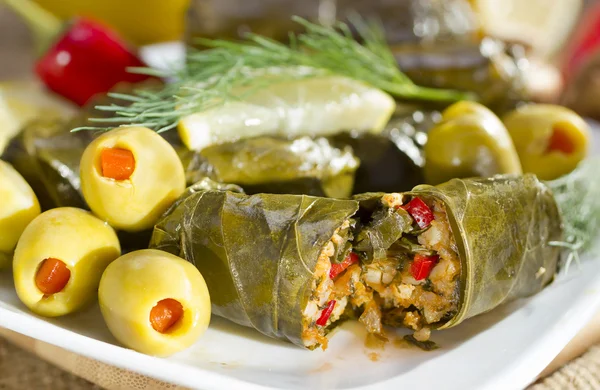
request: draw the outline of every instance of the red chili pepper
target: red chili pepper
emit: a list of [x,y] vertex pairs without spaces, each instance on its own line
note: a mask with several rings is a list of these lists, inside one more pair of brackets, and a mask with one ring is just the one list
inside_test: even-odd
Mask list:
[[587,7],[584,14],[578,24],[570,39],[570,43],[568,47],[564,48],[562,57],[564,58],[562,70],[565,78],[565,82],[569,82],[580,67],[596,52],[600,49],[600,4],[595,4]]
[[87,19],[78,19],[38,61],[35,70],[38,75],[48,88],[81,106],[96,94],[109,92],[118,82],[139,82],[149,78],[149,76],[130,73],[125,68],[145,66],[144,64],[113,31],[101,24]]
[[408,212],[413,218],[421,230],[429,226],[434,219],[433,211],[418,197],[414,197],[409,203],[400,207]]
[[420,280],[424,279],[428,277],[432,269],[439,260],[439,256],[436,255],[432,256],[427,256],[419,254],[416,254],[411,265],[411,274],[415,280]]
[[332,264],[329,275],[331,279],[333,279],[347,269],[351,265],[359,262],[359,256],[351,251],[341,263],[336,263]]
[[315,323],[319,326],[324,326],[326,325],[328,320],[331,315],[336,304],[336,300],[333,300],[329,301],[326,308],[322,311],[321,315],[317,321]]

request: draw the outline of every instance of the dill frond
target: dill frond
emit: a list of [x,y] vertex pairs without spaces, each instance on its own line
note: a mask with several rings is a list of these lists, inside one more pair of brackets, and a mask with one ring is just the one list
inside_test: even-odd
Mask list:
[[567,268],[573,260],[579,262],[579,255],[591,249],[598,240],[600,231],[600,157],[593,157],[585,160],[571,173],[553,181],[546,182],[553,192],[562,217],[564,236],[563,241],[549,243],[552,245],[562,247],[569,251],[563,265]]
[[[231,100],[240,99],[257,90],[279,82],[296,80],[330,74],[341,75],[367,83],[398,98],[449,102],[473,98],[470,94],[457,91],[421,87],[416,85],[399,69],[392,53],[384,38],[380,25],[366,22],[358,17],[353,18],[353,25],[359,36],[359,41],[352,36],[349,24],[341,23],[328,27],[312,23],[296,16],[292,19],[306,28],[304,33],[290,34],[290,46],[259,35],[249,34],[244,41],[237,42],[215,39],[199,39],[199,43],[209,49],[203,50],[190,50],[187,55],[186,66],[181,70],[159,71],[153,69],[137,68],[131,71],[167,78],[174,81],[158,91],[138,90],[131,94],[109,93],[110,97],[127,103],[95,107],[101,111],[114,113],[114,118],[91,118],[92,122],[101,124],[144,125],[160,132],[174,128],[180,119],[188,115],[219,106]],[[72,130],[106,129],[101,127],[83,127]]]

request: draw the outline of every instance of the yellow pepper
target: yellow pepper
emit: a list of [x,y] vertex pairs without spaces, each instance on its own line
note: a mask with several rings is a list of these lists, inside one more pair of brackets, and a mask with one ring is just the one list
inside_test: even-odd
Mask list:
[[24,124],[37,117],[44,116],[68,116],[75,113],[75,108],[59,97],[44,90],[38,82],[32,81],[13,81],[0,83],[0,155],[11,138],[18,134]]
[[141,45],[182,39],[185,23],[185,14],[189,4],[189,0],[62,0],[36,0],[37,3],[55,15],[64,20],[79,16],[90,17],[102,21],[113,28],[133,44]]
[[521,167],[518,156],[512,141],[504,125],[494,113],[482,105],[473,102],[461,101],[447,108],[442,115],[442,121],[430,130],[425,148],[426,163],[424,171],[427,182],[437,184],[454,178],[475,177],[488,177],[497,174],[522,173]]
[[531,104],[519,108],[506,115],[503,120],[514,142],[522,164],[524,172],[533,173],[543,180],[552,180],[570,172],[585,158],[588,152],[590,133],[589,126],[581,117],[571,110],[561,106],[545,104]]

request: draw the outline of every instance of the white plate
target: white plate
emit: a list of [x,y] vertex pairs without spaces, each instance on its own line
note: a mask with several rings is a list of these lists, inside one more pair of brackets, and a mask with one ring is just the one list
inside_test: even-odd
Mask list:
[[0,276],[0,326],[89,357],[166,381],[193,388],[220,389],[310,388],[314,389],[345,388],[378,389],[406,386],[427,389],[518,389],[529,384],[600,308],[600,261],[584,261],[582,268],[572,267],[567,276],[561,278],[535,297],[503,306],[489,313],[467,321],[456,328],[434,333],[433,338],[442,348],[432,352],[425,352],[397,343],[403,333],[392,333],[392,339],[383,350],[371,350],[364,346],[364,333],[356,323],[348,323],[335,333],[327,351],[307,351],[291,345],[269,339],[254,331],[214,317],[210,328],[202,339],[190,349],[167,359],[154,358],[120,347],[105,327],[97,305],[76,315],[50,320],[32,315],[20,302],[14,292],[12,280],[8,272]]
[[[365,333],[357,323],[346,323],[334,334],[326,351],[308,351],[286,343],[270,339],[257,332],[214,317],[206,334],[190,349],[167,359],[154,358],[120,347],[106,328],[97,305],[81,313],[58,319],[46,319],[30,313],[16,297],[10,272],[0,273],[0,326],[97,360],[176,384],[196,389],[303,389],[387,389],[391,388],[448,389],[517,389],[525,387],[541,372],[600,308],[600,259],[584,258],[581,267],[572,266],[568,273],[557,278],[554,283],[536,296],[499,307],[491,312],[471,319],[455,328],[433,333],[432,338],[441,346],[437,351],[425,352],[412,348],[401,342],[403,331],[391,332],[391,340],[382,351],[369,349],[364,345]],[[600,137],[595,137],[597,152]]]

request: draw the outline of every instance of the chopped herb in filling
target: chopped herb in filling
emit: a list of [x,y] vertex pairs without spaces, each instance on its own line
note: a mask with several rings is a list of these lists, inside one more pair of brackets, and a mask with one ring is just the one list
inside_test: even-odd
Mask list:
[[396,327],[404,327],[414,330],[413,339],[422,344],[429,340],[431,327],[449,319],[458,311],[458,287],[460,272],[460,262],[444,205],[438,200],[403,196],[399,194],[388,194],[381,197],[379,206],[372,213],[368,221],[363,221],[357,235],[353,236],[354,221],[347,221],[337,229],[322,251],[316,267],[310,296],[304,310],[303,341],[308,348],[327,347],[326,334],[334,322],[338,321],[347,309],[352,308],[369,333],[385,339],[384,324]]
[[[322,250],[317,261],[311,286],[311,293],[303,312],[303,324],[302,339],[306,347],[312,349],[320,346],[326,350],[328,341],[326,335],[331,324],[339,320],[346,308],[350,295],[354,289],[350,279],[357,268],[358,257],[351,252],[351,221],[345,221],[334,233]],[[358,273],[356,273],[354,280],[358,280]],[[345,286],[340,280],[347,280]]]
[[[369,307],[368,318],[379,318],[382,323],[392,326],[402,326],[415,330],[414,338],[420,341],[428,341],[430,333],[430,327],[449,318],[457,312],[460,262],[444,205],[440,201],[418,198],[404,199],[398,194],[389,194],[381,197],[381,208],[373,212],[373,221],[356,236],[370,243],[358,242],[354,249],[363,250],[366,260],[362,266],[360,281],[366,286],[362,296],[372,293],[380,311],[378,317],[370,303],[364,308],[363,317]],[[370,323],[367,328],[374,333],[381,326]],[[394,235],[394,242],[386,242],[385,235],[389,238],[390,232]],[[356,300],[351,296],[351,303]]]

